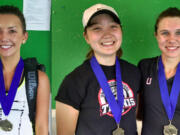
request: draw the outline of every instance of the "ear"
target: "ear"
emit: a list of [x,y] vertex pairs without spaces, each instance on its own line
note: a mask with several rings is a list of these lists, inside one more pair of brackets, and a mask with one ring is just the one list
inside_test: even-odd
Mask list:
[[89,44],[89,40],[87,34],[88,33],[83,32],[84,39],[85,39],[88,44]]
[[28,32],[25,32],[24,35],[22,43],[25,44],[28,38]]
[[157,40],[157,32],[154,32],[154,35]]

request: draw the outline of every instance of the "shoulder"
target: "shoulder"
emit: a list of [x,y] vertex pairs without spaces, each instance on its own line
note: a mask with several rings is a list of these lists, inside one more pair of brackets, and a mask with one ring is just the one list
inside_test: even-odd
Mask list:
[[90,67],[89,66],[89,61],[83,61],[85,62],[76,68],[70,73],[66,76],[60,85],[57,93],[56,100],[57,101],[64,103],[73,107],[79,110],[80,108],[80,104],[84,98],[86,93],[86,85],[88,84],[89,72]]
[[90,67],[90,61],[89,60],[85,60],[82,64],[74,69],[72,73],[80,73],[89,71]]
[[50,88],[50,86],[49,79],[45,72],[38,70],[38,91],[44,91],[42,92],[47,91],[49,94]]
[[90,65],[89,60],[85,60],[81,65],[77,67],[65,77],[65,80],[69,79],[67,80],[74,80],[72,81],[76,80],[80,80],[78,79],[82,80],[89,76],[91,73],[91,69]]
[[87,61],[82,62],[84,63],[82,64],[76,68],[71,72],[67,75],[65,76],[63,80],[60,84],[59,90],[62,91],[70,91],[68,92],[72,91],[72,89],[77,92],[80,92],[81,93],[84,89],[88,83],[89,81],[89,77],[90,79],[93,74],[91,70],[90,64],[89,61],[85,60]]
[[134,65],[127,61],[122,59],[119,59],[121,65],[122,64],[126,66],[135,67]]
[[120,59],[119,62],[120,60],[121,70],[127,71],[126,72],[128,71],[133,72],[138,72],[139,69],[137,68],[138,67],[133,64],[125,60]]
[[159,57],[154,57],[150,58],[143,59],[138,63],[138,67],[140,70],[142,77],[142,78],[146,78],[145,79],[150,76],[155,76],[157,73],[158,61]]
[[[49,85],[49,79],[46,73],[40,70],[38,70],[38,82],[40,83],[48,83]],[[48,84],[44,84],[46,85]]]
[[153,66],[157,65],[157,64],[159,57],[160,56],[155,56],[157,57],[147,58],[143,59],[139,61],[138,66],[140,69],[145,68],[146,69],[147,68],[151,68]]
[[[135,95],[138,91],[140,86],[141,74],[139,69],[134,65],[124,60],[120,60],[121,69],[122,81],[124,82],[124,86],[131,89]],[[127,89],[125,88],[125,90],[129,90]]]
[[48,80],[49,80],[48,77],[45,72],[44,72],[40,70],[38,70],[38,74],[39,80],[43,81]]
[[128,82],[129,79],[130,83],[133,79],[136,83],[137,82],[140,80],[141,76],[140,70],[137,68],[138,67],[124,60],[120,59],[121,71],[122,76],[124,79],[125,80]]

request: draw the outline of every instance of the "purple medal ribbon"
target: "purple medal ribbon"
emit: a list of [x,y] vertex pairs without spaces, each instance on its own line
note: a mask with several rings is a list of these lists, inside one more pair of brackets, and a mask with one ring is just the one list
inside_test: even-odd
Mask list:
[[167,85],[166,80],[164,69],[163,62],[162,64],[162,59],[161,56],[158,62],[158,76],[159,84],[161,95],[162,100],[167,114],[170,121],[171,119],[172,121],[174,114],[175,110],[178,99],[179,94],[180,90],[180,82],[179,84],[180,78],[180,64],[178,64],[176,72],[173,83],[171,90],[170,96],[169,97],[168,89]]
[[4,81],[3,72],[3,66],[1,60],[0,61],[0,101],[3,111],[6,116],[8,115],[10,111],[15,97],[17,90],[17,89],[19,85],[22,73],[24,66],[24,64],[22,58],[20,58],[19,62],[16,68],[10,88],[8,92],[8,95],[6,95],[5,85]]
[[101,67],[94,56],[93,56],[90,61],[91,66],[96,77],[103,91],[108,102],[110,107],[115,120],[118,124],[120,123],[122,111],[124,102],[123,89],[121,76],[120,65],[118,58],[116,58],[116,76],[117,92],[117,96],[118,98],[116,102],[115,97],[112,92],[108,83],[108,81]]

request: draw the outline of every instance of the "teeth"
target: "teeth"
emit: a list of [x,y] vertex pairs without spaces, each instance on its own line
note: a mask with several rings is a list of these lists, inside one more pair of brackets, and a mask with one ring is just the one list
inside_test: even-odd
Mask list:
[[176,46],[170,46],[168,47],[167,48],[167,49],[172,50],[179,48]]
[[112,42],[108,42],[104,43],[101,44],[105,45],[112,45],[114,43]]
[[6,49],[10,48],[12,46],[8,45],[2,45],[1,48]]

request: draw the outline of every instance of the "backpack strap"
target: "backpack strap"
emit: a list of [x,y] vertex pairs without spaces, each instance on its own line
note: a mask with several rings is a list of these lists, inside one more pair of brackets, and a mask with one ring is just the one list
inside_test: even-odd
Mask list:
[[35,123],[36,107],[37,90],[38,84],[38,69],[44,71],[45,69],[44,65],[38,64],[37,60],[35,59],[37,58],[26,58],[24,61],[24,69],[26,90],[27,99],[28,103],[29,111],[29,116],[30,120],[32,123],[33,129],[34,134],[35,132]]

